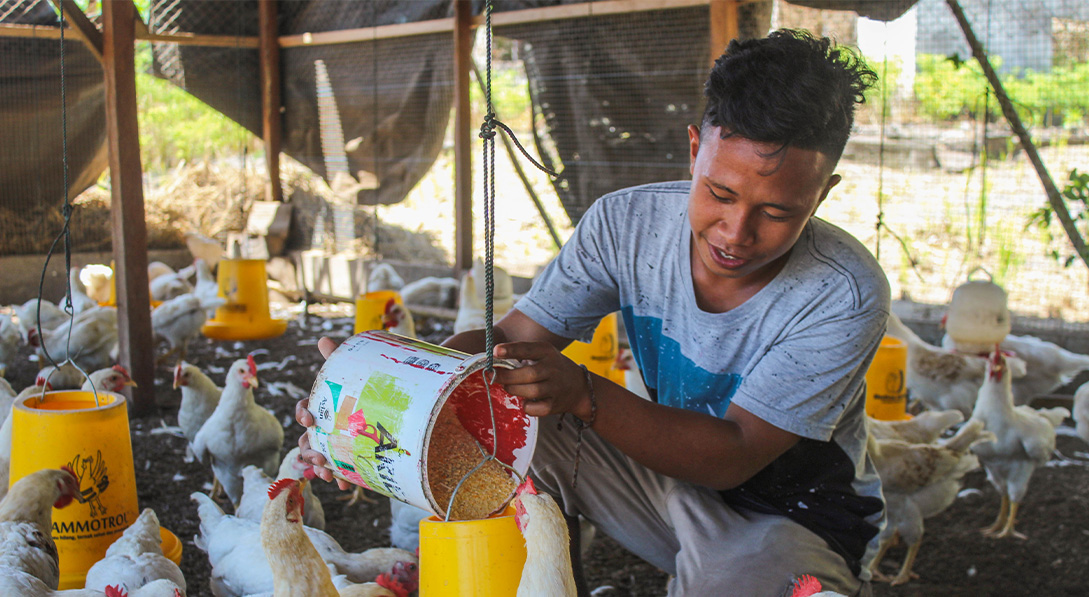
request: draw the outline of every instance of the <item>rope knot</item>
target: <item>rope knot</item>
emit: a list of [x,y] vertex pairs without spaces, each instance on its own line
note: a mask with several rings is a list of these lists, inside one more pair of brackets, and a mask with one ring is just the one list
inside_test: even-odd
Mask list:
[[498,122],[493,112],[489,112],[486,116],[480,128],[479,137],[483,139],[489,140],[494,138],[496,134],[495,131]]

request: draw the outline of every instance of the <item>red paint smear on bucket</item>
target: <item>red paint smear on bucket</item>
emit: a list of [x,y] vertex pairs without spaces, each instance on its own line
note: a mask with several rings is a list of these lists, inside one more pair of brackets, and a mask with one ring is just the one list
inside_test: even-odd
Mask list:
[[[493,450],[492,421],[488,406],[483,372],[478,372],[465,379],[452,393],[447,404],[452,405],[459,422],[489,453]],[[523,411],[514,397],[505,391],[500,384],[491,384],[492,400],[494,406],[496,431],[499,438],[499,445],[495,455],[501,462],[511,465],[514,461],[514,451],[525,446],[527,439],[528,416]]]

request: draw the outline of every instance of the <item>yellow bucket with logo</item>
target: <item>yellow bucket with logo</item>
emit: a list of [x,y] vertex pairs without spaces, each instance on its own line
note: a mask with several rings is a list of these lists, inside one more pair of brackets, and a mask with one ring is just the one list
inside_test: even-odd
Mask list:
[[233,259],[218,261],[217,280],[220,295],[228,302],[216,309],[214,318],[203,325],[201,331],[207,337],[218,340],[254,340],[278,337],[286,331],[287,320],[271,318],[269,309],[268,280],[264,259]]
[[400,305],[404,306],[403,300],[398,292],[390,290],[379,290],[365,293],[358,296],[355,303],[354,325],[353,334],[357,334],[366,331],[384,329],[383,322],[386,306],[391,299]]
[[516,594],[526,558],[525,540],[516,526],[513,507],[509,507],[503,514],[481,520],[446,522],[435,516],[421,520],[419,534],[420,580],[419,597],[511,597]]
[[56,391],[31,396],[15,402],[12,412],[12,450],[10,468],[10,484],[41,469],[69,466],[79,479],[83,503],[75,501],[63,509],[54,510],[52,535],[59,554],[61,589],[82,588],[88,568],[105,555],[106,550],[139,515],[128,418],[125,396],[109,392],[99,392],[97,406],[93,392],[73,391]]
[[611,313],[602,318],[595,331],[590,343],[573,341],[562,353],[575,362],[586,366],[589,371],[604,377],[610,377],[610,372],[614,367],[618,352],[618,326],[616,313]]
[[866,374],[866,401],[865,408],[867,415],[879,420],[896,421],[912,418],[906,413],[907,399],[906,377],[907,361],[907,346],[905,342],[886,335],[882,340],[877,352]]

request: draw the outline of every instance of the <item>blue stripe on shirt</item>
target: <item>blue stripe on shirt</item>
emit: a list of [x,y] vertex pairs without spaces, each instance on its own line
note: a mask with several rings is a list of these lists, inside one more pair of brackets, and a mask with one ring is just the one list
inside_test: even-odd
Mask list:
[[724,415],[732,397],[742,381],[742,376],[735,373],[712,373],[698,366],[682,354],[680,343],[662,334],[662,320],[654,317],[635,315],[631,306],[624,306],[621,311],[630,346],[649,390],[656,394],[659,403],[720,417]]

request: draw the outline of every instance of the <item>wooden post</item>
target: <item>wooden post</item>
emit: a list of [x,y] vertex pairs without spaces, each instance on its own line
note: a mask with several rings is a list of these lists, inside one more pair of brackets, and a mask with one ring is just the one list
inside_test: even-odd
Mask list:
[[277,0],[260,0],[258,7],[259,27],[259,53],[263,130],[268,178],[265,195],[267,201],[283,201],[283,195],[280,179],[279,159],[281,150],[282,130],[280,82],[280,50],[278,40]]
[[473,251],[472,185],[472,153],[474,145],[471,133],[470,79],[472,40],[472,0],[453,0],[455,11],[454,46],[455,112],[454,134],[455,146],[455,277],[470,269],[472,265]]
[[116,0],[103,3],[103,50],[105,77],[105,106],[112,194],[111,219],[117,300],[120,352],[119,360],[129,371],[137,386],[133,388],[129,411],[134,416],[148,416],[158,413],[154,395],[154,346],[150,321],[148,273],[147,240],[138,131],[134,54],[134,25],[136,10],[131,0]]
[[738,0],[711,0],[709,6],[710,44],[710,59],[712,67],[717,58],[724,52],[730,41],[737,38],[739,34],[738,5]]
[[70,26],[72,30],[86,45],[99,62],[103,62],[103,36],[73,0],[52,0],[53,4],[56,6]]

